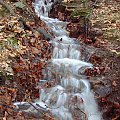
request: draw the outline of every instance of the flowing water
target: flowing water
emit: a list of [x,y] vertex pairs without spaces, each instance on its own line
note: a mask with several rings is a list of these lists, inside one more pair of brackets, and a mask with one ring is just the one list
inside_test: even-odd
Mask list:
[[[53,51],[52,58],[44,71],[44,80],[40,80],[39,84],[43,84],[47,81],[51,82],[52,85],[48,87],[49,88],[43,87],[40,91],[40,99],[35,103],[34,104],[36,107],[36,104],[40,106],[40,108],[45,110],[49,110],[52,114],[57,120],[102,120],[101,116],[94,98],[94,95],[90,88],[90,85],[84,74],[84,71],[88,68],[92,68],[93,66],[91,63],[85,62],[89,56],[85,54],[90,51],[85,51],[86,48],[84,48],[84,53],[82,50],[82,45],[81,45],[77,42],[75,38],[70,38],[68,32],[66,31],[66,27],[67,23],[65,22],[60,21],[57,19],[49,18],[48,15],[49,12],[53,3],[57,1],[53,0],[35,0],[35,3],[33,3],[35,10],[37,14],[41,19],[41,20],[45,22],[49,29],[54,35],[54,38],[50,41],[53,46]],[[25,105],[27,103],[20,103]],[[18,105],[18,103],[15,104]]]

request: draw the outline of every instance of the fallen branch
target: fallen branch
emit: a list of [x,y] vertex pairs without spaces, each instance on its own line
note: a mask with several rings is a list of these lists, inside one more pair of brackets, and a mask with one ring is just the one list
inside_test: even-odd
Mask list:
[[43,112],[39,109],[35,107],[32,103],[28,103],[33,107],[35,108],[33,109],[35,109],[42,114],[48,117],[48,118],[52,118],[51,117]]
[[44,113],[37,108],[31,103],[29,103],[33,108],[44,115]]

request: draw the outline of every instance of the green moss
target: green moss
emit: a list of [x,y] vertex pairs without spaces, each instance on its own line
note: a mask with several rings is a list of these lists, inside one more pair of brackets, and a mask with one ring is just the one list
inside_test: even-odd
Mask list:
[[7,38],[6,40],[0,41],[0,50],[6,49],[8,46],[14,48],[16,48],[18,45],[18,41],[14,38]]
[[71,18],[78,17],[89,18],[91,14],[91,10],[87,9],[77,9],[73,11],[70,16]]
[[9,15],[9,11],[5,8],[1,6],[0,7],[0,17],[3,17]]

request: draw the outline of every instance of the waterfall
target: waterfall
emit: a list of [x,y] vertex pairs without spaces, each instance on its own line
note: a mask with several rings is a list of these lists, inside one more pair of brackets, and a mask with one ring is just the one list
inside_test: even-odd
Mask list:
[[[52,114],[57,120],[102,120],[101,114],[98,110],[97,104],[94,98],[94,95],[90,88],[89,80],[87,80],[85,74],[84,76],[84,72],[87,68],[91,68],[94,66],[90,63],[84,61],[86,61],[86,57],[83,55],[81,51],[82,47],[77,41],[75,38],[70,38],[68,32],[66,31],[66,27],[67,23],[65,22],[60,21],[57,19],[49,18],[48,16],[49,10],[50,12],[51,6],[58,0],[35,0],[35,3],[33,3],[35,10],[37,14],[41,19],[41,20],[45,22],[49,29],[54,35],[55,36],[50,42],[53,46],[53,51],[52,58],[44,71],[44,80],[40,80],[40,84],[42,84],[46,82],[47,81],[52,82],[53,80],[52,86],[47,88],[43,87],[40,91],[40,96],[39,100],[33,104],[38,107],[38,105],[45,110],[49,110]],[[21,104],[16,102],[16,105]],[[22,104],[27,104],[25,103],[21,103]]]

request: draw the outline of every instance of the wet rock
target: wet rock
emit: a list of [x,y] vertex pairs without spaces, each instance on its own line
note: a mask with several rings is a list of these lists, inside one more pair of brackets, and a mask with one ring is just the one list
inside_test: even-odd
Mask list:
[[40,28],[38,29],[39,33],[41,33],[45,39],[49,41],[50,40],[52,39],[52,36],[48,33],[47,32],[44,28]]
[[90,35],[93,36],[102,36],[103,35],[103,31],[99,28],[91,28],[89,32]]
[[102,97],[104,97],[108,95],[108,93],[109,95],[111,91],[110,86],[105,86],[107,87],[103,86],[99,86],[96,90],[97,93]]
[[37,103],[33,103],[21,102],[17,102],[13,104],[16,106],[14,109],[16,112],[21,112],[25,115],[31,117],[39,118],[43,117],[43,113],[47,113],[48,111],[40,106],[38,102],[38,105]]

